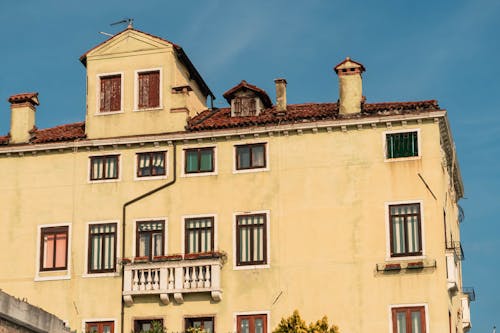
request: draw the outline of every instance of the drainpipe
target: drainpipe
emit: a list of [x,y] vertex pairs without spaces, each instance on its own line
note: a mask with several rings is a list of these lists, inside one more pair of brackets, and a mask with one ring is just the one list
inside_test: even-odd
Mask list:
[[[125,254],[125,242],[126,220],[126,208],[130,205],[139,201],[172,185],[176,182],[176,171],[177,167],[176,158],[176,144],[174,141],[173,146],[173,179],[165,184],[160,186],[137,197],[125,203],[122,208],[122,237],[121,258],[124,258]],[[124,333],[124,309],[125,305],[122,294],[120,294],[121,302],[121,318],[120,329],[121,333]],[[122,293],[124,288],[124,266],[122,263],[121,268],[121,287]]]

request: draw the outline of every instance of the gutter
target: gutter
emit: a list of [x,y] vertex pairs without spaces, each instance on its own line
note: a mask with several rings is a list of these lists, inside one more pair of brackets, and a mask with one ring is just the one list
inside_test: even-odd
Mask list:
[[[173,179],[170,181],[162,185],[139,196],[123,204],[122,211],[122,237],[121,258],[125,258],[125,251],[126,219],[126,209],[128,206],[148,197],[153,194],[162,190],[172,185],[176,182],[177,175],[176,150],[176,144],[174,141],[173,146]],[[125,304],[123,299],[124,279],[124,266],[122,263],[121,268],[121,287],[120,298],[121,302],[120,325],[120,329],[121,333],[125,333],[124,330],[124,312]]]

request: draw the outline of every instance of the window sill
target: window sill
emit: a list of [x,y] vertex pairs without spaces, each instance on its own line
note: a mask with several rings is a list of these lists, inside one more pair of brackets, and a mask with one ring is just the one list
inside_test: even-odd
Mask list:
[[183,172],[181,175],[181,177],[196,177],[209,176],[213,176],[218,174],[217,171],[214,171],[210,172],[205,172],[191,173],[187,173]]
[[134,107],[133,112],[152,111],[156,111],[163,110],[163,106],[157,106],[159,107],[145,108],[135,108]]
[[102,116],[118,114],[124,113],[123,109],[118,111],[102,112],[97,112],[93,115],[98,116]]
[[[41,276],[37,274],[34,279],[35,282],[48,281],[66,280],[70,280],[71,278],[71,277],[69,274],[61,275],[59,275]],[[39,272],[42,273],[44,272]]]
[[233,266],[233,270],[248,270],[265,269],[269,269],[271,265],[267,264],[263,264],[261,265],[245,265],[241,266],[235,265]]
[[425,260],[427,256],[423,255],[418,255],[420,256],[408,256],[392,257],[388,257],[384,260],[387,262],[403,262],[421,260]]
[[266,172],[270,170],[269,167],[262,167],[264,168],[259,168],[243,169],[237,170],[239,169],[233,169],[233,174],[238,174],[251,173],[262,172]]
[[161,180],[166,179],[169,177],[166,175],[163,175],[159,176],[149,176],[139,177],[135,176],[134,179],[136,181],[140,181],[157,180]]
[[110,277],[117,277],[121,275],[117,272],[107,272],[105,273],[86,273],[82,274],[82,278],[93,278]]
[[116,179],[111,179],[95,180],[89,180],[88,183],[90,184],[107,183],[113,183],[118,182],[122,179],[118,178]]
[[421,158],[420,154],[419,156],[405,157],[393,158],[389,158],[385,157],[384,161],[387,162],[392,162],[409,161],[417,160],[421,159]]

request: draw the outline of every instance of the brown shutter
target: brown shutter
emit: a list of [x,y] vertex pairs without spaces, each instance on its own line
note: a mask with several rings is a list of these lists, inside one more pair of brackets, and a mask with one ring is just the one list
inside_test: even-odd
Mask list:
[[140,73],[138,77],[138,84],[139,86],[138,91],[138,108],[146,108],[148,105],[148,88],[149,90],[148,83],[148,78],[147,73]]
[[121,108],[121,75],[115,75],[113,76],[101,77],[100,94],[100,111],[102,112],[119,111]]
[[112,84],[111,93],[111,107],[110,111],[119,111],[121,108],[121,76],[116,76],[112,78],[111,79],[111,86]]
[[139,73],[138,80],[138,108],[152,108],[160,106],[159,98],[160,94],[160,75],[159,71],[154,71],[150,72]]

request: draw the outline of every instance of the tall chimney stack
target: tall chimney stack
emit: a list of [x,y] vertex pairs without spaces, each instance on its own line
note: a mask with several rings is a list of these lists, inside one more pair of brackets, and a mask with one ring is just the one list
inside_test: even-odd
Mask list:
[[39,105],[38,93],[34,92],[35,93],[24,93],[11,96],[8,100],[11,105],[11,116],[10,139],[10,143],[16,144],[17,143],[28,143],[31,136],[30,131],[35,127],[35,116],[36,106]]
[[279,112],[286,112],[287,108],[286,88],[287,82],[284,78],[279,78],[274,80],[276,87],[276,111]]
[[362,91],[362,78],[361,73],[365,71],[364,66],[360,63],[354,61],[347,57],[346,59],[333,68],[339,77],[339,93],[340,107],[339,114],[353,114],[361,112],[361,106],[363,98]]

